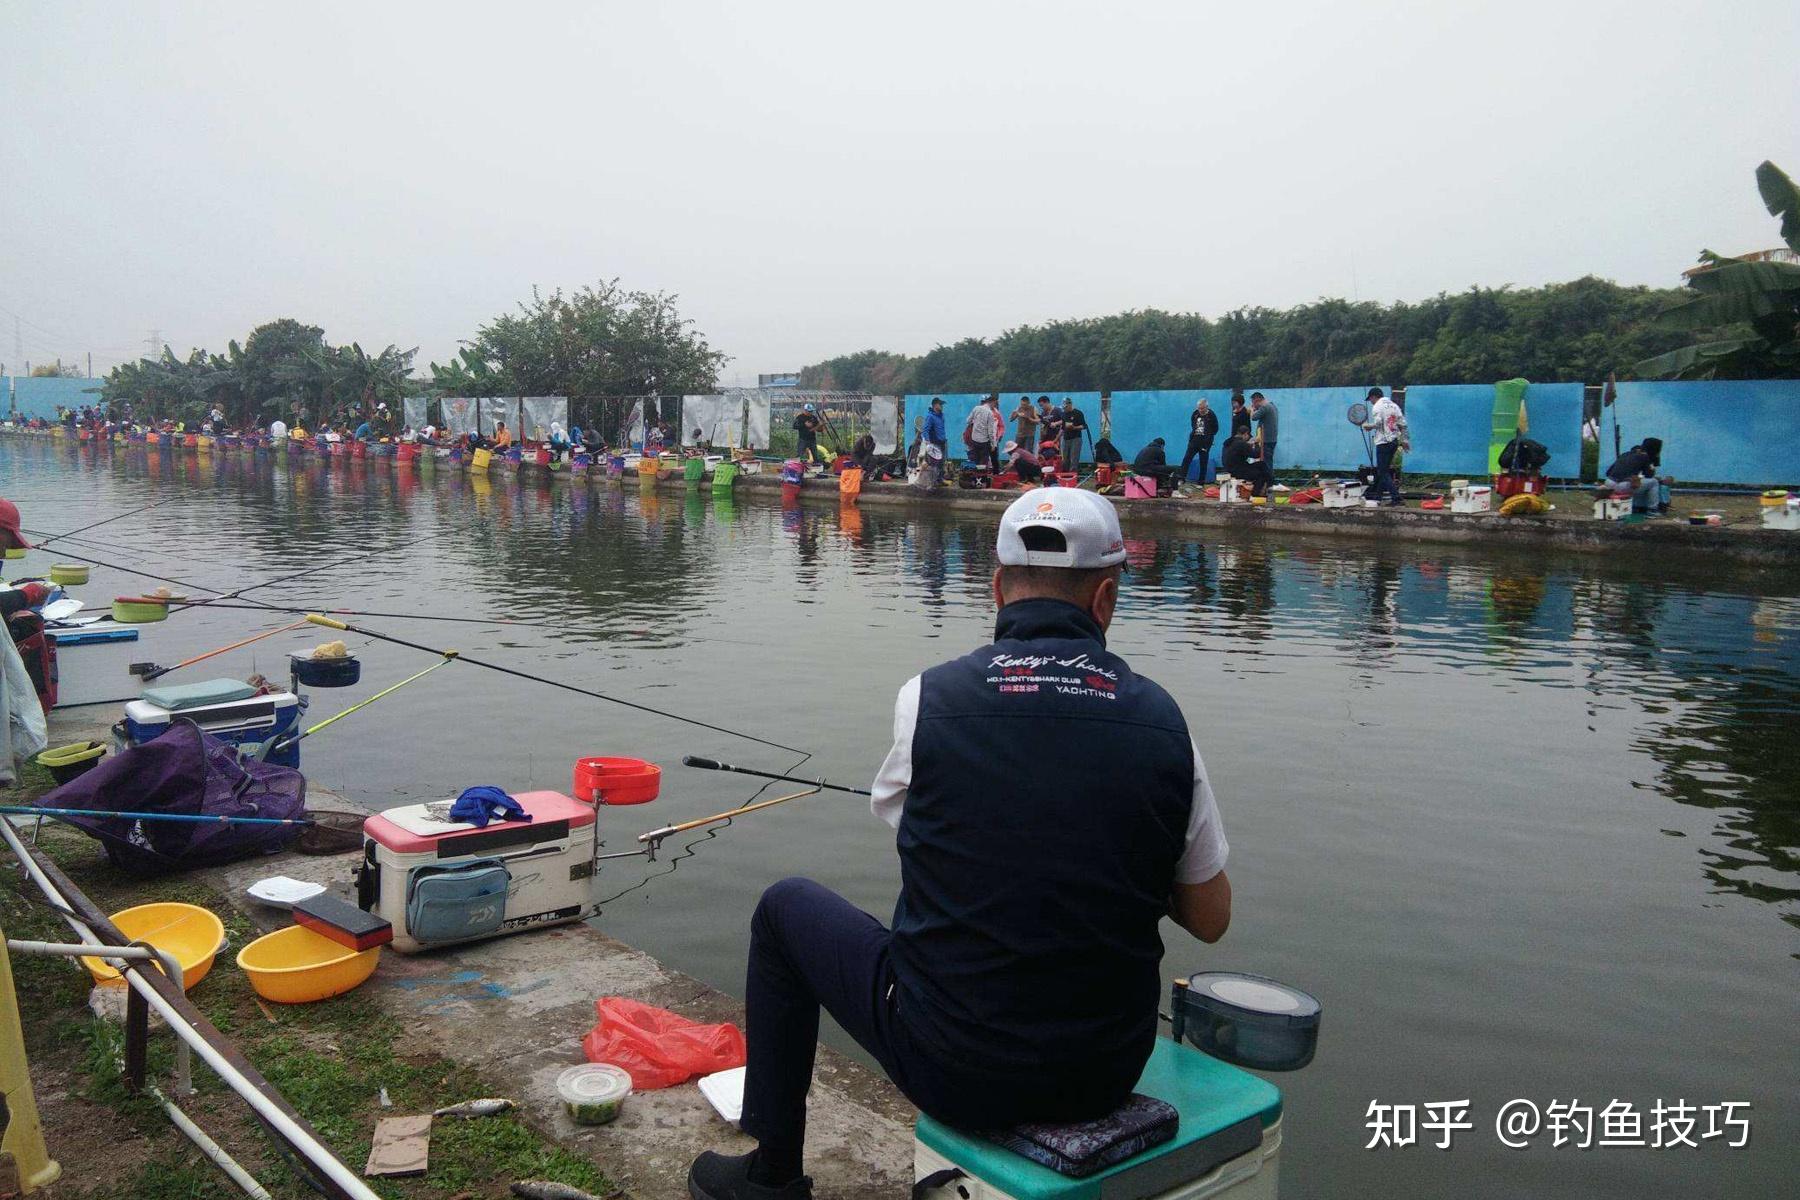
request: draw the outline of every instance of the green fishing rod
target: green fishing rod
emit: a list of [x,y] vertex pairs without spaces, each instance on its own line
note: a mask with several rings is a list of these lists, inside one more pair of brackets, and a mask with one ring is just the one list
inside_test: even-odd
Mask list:
[[[455,660],[507,675],[623,706],[628,708],[795,754],[808,753],[794,747],[676,713],[635,702],[461,654]],[[373,638],[439,656],[451,657],[452,653],[440,649],[347,623],[319,613],[310,613],[306,619],[313,624],[336,630]]]

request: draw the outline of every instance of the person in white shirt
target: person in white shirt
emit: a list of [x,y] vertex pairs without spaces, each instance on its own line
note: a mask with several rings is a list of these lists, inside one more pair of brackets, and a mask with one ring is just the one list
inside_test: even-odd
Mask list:
[[287,438],[288,426],[278,417],[269,424],[268,432],[271,439],[277,442],[283,441]]
[[970,463],[971,467],[992,467],[995,463],[995,448],[998,443],[1002,423],[997,396],[988,396],[975,410],[971,418],[970,438],[971,442]]
[[1368,392],[1369,415],[1362,428],[1372,434],[1375,451],[1375,474],[1373,482],[1364,494],[1364,499],[1402,508],[1404,503],[1393,466],[1396,453],[1406,446],[1408,429],[1403,410],[1376,386]]

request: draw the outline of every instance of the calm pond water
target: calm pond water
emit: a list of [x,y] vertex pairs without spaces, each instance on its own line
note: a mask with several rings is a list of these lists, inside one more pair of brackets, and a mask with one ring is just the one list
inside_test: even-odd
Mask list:
[[[1180,699],[1206,756],[1231,838],[1236,915],[1229,937],[1209,949],[1166,927],[1169,974],[1212,968],[1259,971],[1312,990],[1327,1014],[1317,1060],[1304,1072],[1273,1078],[1285,1089],[1288,1196],[1794,1196],[1800,916],[1800,740],[1800,587],[1730,569],[1204,535],[1135,536],[1113,646]],[[155,500],[159,507],[95,530],[67,550],[220,590],[322,568],[249,595],[272,603],[498,619],[506,625],[367,618],[368,625],[811,750],[803,770],[864,787],[887,749],[893,693],[910,674],[988,639],[992,527],[949,517],[766,504],[450,474],[411,479],[384,468],[94,456],[35,442],[0,441],[0,489],[39,531],[69,530]],[[614,849],[644,830],[744,802],[750,781],[677,767],[683,752],[783,770],[794,755],[474,668],[452,667],[307,741],[308,776],[374,808],[444,796],[475,783],[566,788],[571,760],[593,752],[641,755],[669,767],[661,801],[602,816]],[[890,834],[856,798],[824,795],[747,818],[675,863],[608,865],[604,929],[709,982],[741,995],[747,918],[759,890],[786,874],[807,873],[885,916],[898,884]],[[1656,1100],[1751,1104],[1751,1144],[1648,1149],[1501,1148],[1493,1119],[1509,1100],[1629,1101],[1646,1115]],[[1473,1124],[1451,1149],[1364,1150],[1368,1104],[1470,1100]],[[165,664],[281,623],[253,611],[179,613],[146,646]],[[314,701],[328,713],[428,664],[420,653],[373,642],[361,687]],[[281,670],[281,654],[322,639],[297,632],[221,658],[220,673]],[[152,584],[97,569],[90,603]]]

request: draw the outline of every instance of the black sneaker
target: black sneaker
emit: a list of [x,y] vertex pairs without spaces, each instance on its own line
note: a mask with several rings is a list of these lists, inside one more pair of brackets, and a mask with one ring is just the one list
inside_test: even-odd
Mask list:
[[812,1200],[812,1180],[804,1176],[778,1187],[774,1187],[753,1183],[748,1178],[748,1170],[753,1154],[727,1156],[706,1150],[692,1163],[688,1178],[688,1191],[693,1200]]

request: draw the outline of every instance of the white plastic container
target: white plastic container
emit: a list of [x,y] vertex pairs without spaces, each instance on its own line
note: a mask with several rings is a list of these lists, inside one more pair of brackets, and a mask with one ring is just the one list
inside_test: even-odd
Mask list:
[[1451,496],[1451,512],[1456,513],[1474,514],[1491,512],[1492,488],[1488,485],[1472,485],[1465,481],[1453,481]]
[[140,691],[142,679],[129,673],[129,665],[152,656],[141,640],[149,628],[102,622],[95,625],[46,629],[46,634],[56,645],[59,678],[57,708],[116,701]]
[[1363,505],[1365,486],[1358,480],[1340,480],[1325,481],[1321,487],[1323,507],[1330,509],[1356,507]]
[[[560,793],[542,790],[513,796],[532,818],[531,822],[492,821],[484,828],[433,819],[426,804],[400,807],[368,818],[364,824],[364,857],[357,881],[358,905],[394,925],[393,949],[404,953],[577,921],[591,914],[596,874],[594,861],[595,809]],[[418,938],[409,926],[409,902],[414,898],[416,874],[421,868],[471,868],[497,861],[510,875],[499,912],[477,913],[471,905],[471,934],[431,939]]]
[[1604,497],[1595,500],[1593,507],[1593,517],[1597,520],[1618,520],[1630,514],[1632,501],[1629,497],[1620,498]]
[[1764,506],[1761,510],[1763,527],[1767,528],[1792,531],[1800,531],[1800,499],[1790,498],[1780,505]]
[[616,1119],[633,1090],[632,1076],[622,1068],[610,1064],[584,1063],[566,1069],[557,1076],[556,1086],[568,1116],[576,1125],[595,1126],[609,1124]]
[[1221,473],[1215,477],[1215,482],[1218,488],[1218,498],[1221,503],[1239,503],[1236,481],[1228,474]]

